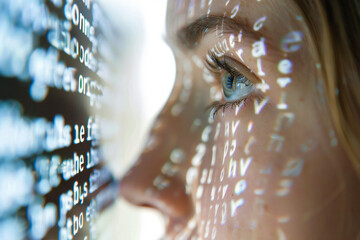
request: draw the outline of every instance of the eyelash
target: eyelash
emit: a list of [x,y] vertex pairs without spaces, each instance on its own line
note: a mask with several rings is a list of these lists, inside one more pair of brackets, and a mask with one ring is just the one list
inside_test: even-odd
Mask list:
[[[206,58],[205,63],[206,61],[206,66],[210,72],[211,72],[219,77],[223,69],[229,73],[234,76],[237,76],[241,74],[235,69],[227,64],[225,60],[221,60],[216,56],[214,52],[208,51],[208,55],[212,62],[211,62]],[[235,101],[229,102],[219,102],[219,101],[211,103],[206,109],[211,111],[212,117],[216,117],[215,116],[219,110],[223,110],[223,114],[227,108],[229,108],[233,109],[236,107],[246,103],[249,97],[250,96],[247,96],[243,98]]]

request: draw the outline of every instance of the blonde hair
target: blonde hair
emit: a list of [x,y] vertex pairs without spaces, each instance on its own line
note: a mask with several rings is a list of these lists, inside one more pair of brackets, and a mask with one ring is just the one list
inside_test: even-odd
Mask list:
[[358,42],[360,35],[360,1],[354,0],[294,0],[297,4],[302,12],[314,42],[318,57],[322,65],[323,85],[329,108],[337,135],[351,161],[360,178],[360,70],[358,64],[360,61],[360,45]]

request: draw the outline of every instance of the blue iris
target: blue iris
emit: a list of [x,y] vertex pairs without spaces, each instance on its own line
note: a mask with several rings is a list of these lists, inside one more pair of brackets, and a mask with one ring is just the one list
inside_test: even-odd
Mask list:
[[244,99],[247,95],[251,93],[251,92],[254,88],[253,84],[244,76],[240,74],[237,76],[235,76],[227,72],[227,73],[224,74],[222,81],[223,92],[224,94],[225,100],[230,101],[234,101]]
[[227,88],[231,89],[233,85],[234,77],[235,76],[231,75],[227,78],[227,84],[226,82]]

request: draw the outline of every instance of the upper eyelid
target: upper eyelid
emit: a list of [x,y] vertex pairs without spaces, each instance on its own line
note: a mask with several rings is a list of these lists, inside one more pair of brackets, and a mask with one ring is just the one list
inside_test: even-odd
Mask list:
[[217,58],[215,54],[213,53],[212,52],[211,58],[215,63],[218,66],[222,69],[223,69],[227,71],[231,74],[235,76],[239,74],[242,74],[242,72],[237,71],[235,67],[234,69],[233,67],[228,65],[226,61],[226,59],[224,56],[224,60],[223,62]]
[[[260,83],[261,83],[261,81],[249,68],[245,66],[241,63],[237,61],[232,58],[225,55],[223,56],[224,60],[222,62],[213,52],[209,51],[207,55],[209,55],[210,59],[214,62],[215,65],[219,67],[219,70],[223,69],[227,71],[231,74],[233,75],[240,74],[244,76],[250,80],[253,84]],[[209,63],[207,58],[206,56],[206,61],[211,68],[212,66],[213,65]]]

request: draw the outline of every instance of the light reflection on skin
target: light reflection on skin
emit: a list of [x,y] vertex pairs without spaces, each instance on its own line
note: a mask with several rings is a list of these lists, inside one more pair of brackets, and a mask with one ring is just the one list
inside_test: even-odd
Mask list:
[[[235,1],[229,0],[191,1],[169,1],[167,25],[168,40],[175,54],[177,65],[176,83],[172,95],[157,120],[151,133],[149,144],[134,166],[123,179],[121,189],[123,196],[134,204],[154,207],[163,213],[167,220],[167,238],[172,239],[324,239],[355,239],[358,230],[355,223],[359,223],[359,216],[349,211],[359,212],[357,205],[360,199],[359,193],[353,190],[358,184],[355,174],[334,132],[330,116],[321,94],[316,87],[321,76],[316,66],[317,62],[312,51],[312,43],[305,24],[293,4],[288,1]],[[205,68],[208,51],[233,59],[236,69],[254,83],[256,89],[245,101],[219,110],[213,118],[206,109],[214,100],[224,102],[221,91],[221,78]],[[230,29],[220,22],[195,42],[184,44],[184,38],[178,39],[179,32],[199,19],[214,16],[236,19],[241,29]]]

